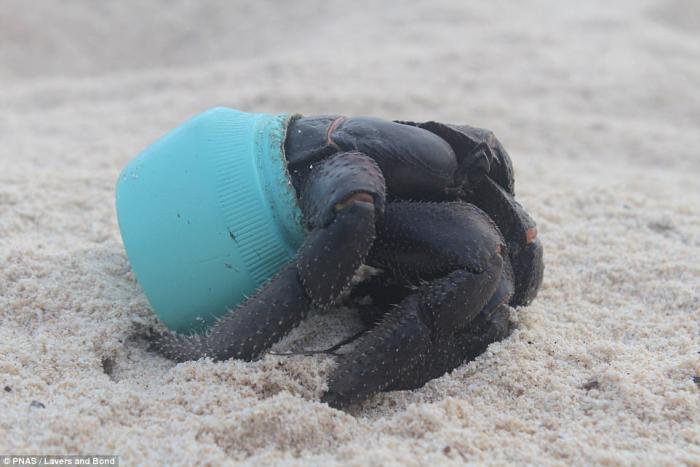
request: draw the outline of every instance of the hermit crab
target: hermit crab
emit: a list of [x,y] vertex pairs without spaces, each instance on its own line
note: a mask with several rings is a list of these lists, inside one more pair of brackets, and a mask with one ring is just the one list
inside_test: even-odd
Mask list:
[[[345,407],[378,392],[417,388],[481,354],[489,344],[509,335],[509,307],[529,304],[536,295],[543,276],[543,252],[534,221],[514,198],[513,168],[508,153],[491,131],[470,126],[427,122],[390,121],[377,118],[295,115],[286,122],[283,146],[287,170],[308,232],[294,259],[286,264],[245,301],[216,322],[206,333],[187,335],[169,332],[154,336],[151,348],[175,362],[209,357],[215,360],[257,358],[303,320],[309,309],[330,307],[341,300],[351,302],[369,329],[358,337],[352,350],[340,355],[321,400],[334,407]],[[353,277],[362,264],[373,267],[376,273],[347,292]]]

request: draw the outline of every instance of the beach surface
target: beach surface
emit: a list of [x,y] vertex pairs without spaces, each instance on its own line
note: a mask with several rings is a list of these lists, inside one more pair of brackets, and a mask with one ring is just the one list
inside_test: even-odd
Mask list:
[[[0,454],[118,454],[122,465],[460,465],[464,463],[574,465],[700,465],[700,371],[700,4],[696,0],[472,2],[219,1],[32,2],[1,0],[0,5]],[[545,281],[535,302],[512,313],[515,331],[475,360],[417,390],[380,394],[344,413],[318,402],[335,362],[326,356],[267,356],[256,362],[206,360],[175,364],[146,351],[145,332],[160,326],[133,276],[121,242],[114,209],[114,185],[122,167],[152,141],[191,116],[219,104],[251,111],[371,115],[393,119],[463,123],[492,129],[509,151],[515,165],[517,197],[538,223],[546,261]],[[339,309],[314,314],[273,349],[283,351],[325,348],[361,328],[354,310]]]

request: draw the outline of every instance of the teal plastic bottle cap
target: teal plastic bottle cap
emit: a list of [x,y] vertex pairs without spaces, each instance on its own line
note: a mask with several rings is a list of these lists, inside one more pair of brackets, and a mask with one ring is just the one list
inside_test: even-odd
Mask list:
[[180,332],[200,331],[243,301],[294,256],[305,235],[296,194],[287,172],[284,143],[290,116],[249,113],[227,108],[214,108],[189,120],[157,141],[128,164],[119,177],[116,192],[116,206],[120,230],[127,254],[136,277],[154,311],[170,329]]

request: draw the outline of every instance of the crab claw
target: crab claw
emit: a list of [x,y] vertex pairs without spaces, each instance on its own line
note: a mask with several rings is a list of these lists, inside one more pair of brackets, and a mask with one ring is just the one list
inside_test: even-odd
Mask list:
[[418,315],[418,296],[412,295],[403,302],[401,308],[411,312],[396,312],[389,315],[376,327],[360,339],[355,350],[344,356],[342,361],[331,377],[328,390],[320,400],[335,408],[342,408],[364,398],[368,395],[385,389],[392,384],[397,376],[406,372],[414,372],[423,366],[430,350],[430,330]]
[[456,154],[459,166],[455,174],[455,185],[473,188],[487,175],[495,181],[510,194],[514,195],[514,180],[512,162],[506,150],[492,131],[472,126],[448,124],[432,121],[422,123],[402,122],[430,131],[448,142]]
[[321,400],[336,408],[345,407],[374,393],[386,390],[416,388],[454,368],[473,352],[471,342],[461,346],[455,336],[470,329],[470,323],[493,302],[497,307],[509,298],[509,294],[494,302],[490,298],[500,294],[499,284],[502,279],[503,262],[499,254],[494,254],[486,269],[478,274],[461,269],[422,285],[416,293],[406,298],[375,327],[360,339],[354,350],[344,356],[339,366],[331,376],[328,390]]
[[477,203],[494,221],[507,240],[508,254],[512,263],[515,282],[515,292],[511,300],[510,304],[514,306],[523,306],[528,304],[535,298],[542,282],[544,273],[543,250],[541,243],[537,236],[538,232],[534,221],[522,206],[502,187],[489,177],[485,177],[475,189],[474,194]]

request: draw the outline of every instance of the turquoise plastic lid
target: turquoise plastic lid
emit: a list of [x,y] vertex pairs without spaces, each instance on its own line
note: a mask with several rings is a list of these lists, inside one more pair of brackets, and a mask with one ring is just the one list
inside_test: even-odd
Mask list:
[[119,177],[116,192],[116,206],[120,230],[127,254],[136,277],[155,312],[170,329],[181,332],[199,331],[242,302],[294,256],[305,235],[301,213],[286,167],[284,141],[290,116],[247,113],[227,108],[215,108],[193,118],[161,138],[128,164]]

